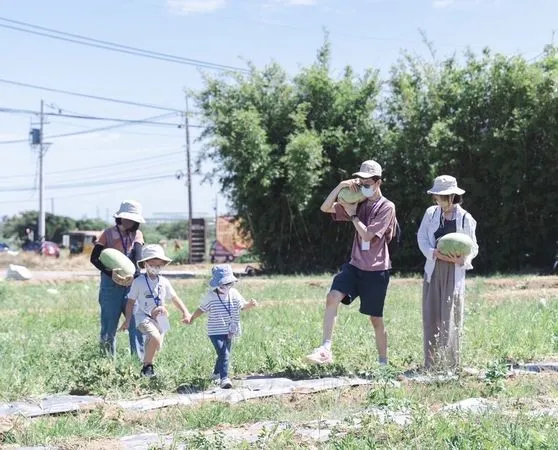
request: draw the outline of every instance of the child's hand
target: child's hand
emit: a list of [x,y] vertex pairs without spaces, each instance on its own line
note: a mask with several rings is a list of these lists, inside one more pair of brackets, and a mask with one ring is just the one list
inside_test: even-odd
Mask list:
[[155,319],[160,315],[168,316],[168,311],[164,306],[160,306],[155,308],[154,308],[151,313],[151,316]]
[[126,331],[129,327],[129,321],[125,320],[119,328],[118,331],[121,332]]
[[191,317],[192,319],[192,315],[188,313],[184,313],[182,319],[182,323],[187,324],[191,324],[192,322]]

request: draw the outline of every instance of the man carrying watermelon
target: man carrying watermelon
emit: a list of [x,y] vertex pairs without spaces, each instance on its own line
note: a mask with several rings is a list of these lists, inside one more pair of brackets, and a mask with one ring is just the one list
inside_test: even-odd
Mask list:
[[[116,333],[121,315],[125,315],[128,292],[134,278],[139,275],[136,263],[141,256],[144,242],[143,234],[139,229],[139,225],[146,222],[143,217],[141,204],[137,201],[129,200],[121,203],[120,208],[114,215],[115,221],[115,226],[105,229],[96,243],[91,255],[90,261],[101,273],[99,296],[99,302],[101,309],[101,323],[100,338],[101,352],[115,356]],[[113,262],[111,269],[102,263],[100,256],[104,249],[115,249],[122,253],[121,258],[129,258],[136,270],[135,274],[121,275],[117,262]],[[143,358],[143,339],[141,333],[137,332],[133,316],[128,328],[131,353]],[[123,263],[120,267],[124,267]]]
[[432,187],[427,193],[432,195],[436,204],[427,209],[422,220],[417,236],[418,245],[426,259],[422,301],[425,369],[429,370],[434,369],[457,369],[460,363],[460,344],[463,327],[463,320],[465,285],[465,272],[472,268],[472,261],[479,252],[475,234],[476,221],[460,204],[464,190],[458,187],[456,179],[451,176],[443,175],[436,178]]
[[336,221],[352,222],[355,232],[350,261],[342,265],[341,272],[334,277],[331,288],[326,298],[326,309],[324,315],[322,345],[306,357],[308,361],[318,364],[326,364],[334,362],[331,349],[333,332],[339,303],[349,304],[360,296],[360,312],[369,317],[374,330],[379,363],[387,365],[387,335],[384,327],[383,316],[384,303],[389,282],[389,272],[391,265],[388,244],[393,237],[396,225],[395,205],[381,194],[382,168],[376,161],[369,160],[362,163],[359,172],[353,173],[354,178],[342,181],[331,192],[320,207],[323,212],[331,214]]

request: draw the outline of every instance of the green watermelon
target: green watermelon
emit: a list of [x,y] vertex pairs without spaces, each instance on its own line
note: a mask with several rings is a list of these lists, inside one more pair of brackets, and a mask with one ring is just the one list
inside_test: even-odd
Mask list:
[[101,253],[99,259],[101,263],[111,270],[118,268],[121,269],[116,272],[121,276],[132,276],[135,272],[135,267],[132,261],[125,255],[121,252],[115,249],[111,248],[105,248]]
[[352,191],[349,187],[345,187],[340,190],[338,196],[338,201],[342,201],[342,202],[350,204],[359,203],[366,198],[360,190],[356,192]]
[[440,238],[437,243],[437,247],[442,254],[446,255],[450,255],[466,256],[470,254],[474,244],[472,240],[468,235],[461,233],[448,233]]

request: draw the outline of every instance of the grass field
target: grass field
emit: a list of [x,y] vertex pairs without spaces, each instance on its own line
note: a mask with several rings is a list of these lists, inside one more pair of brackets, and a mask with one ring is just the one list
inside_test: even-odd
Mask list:
[[[558,424],[555,419],[522,415],[524,408],[557,400],[556,379],[550,376],[525,377],[504,381],[498,370],[503,363],[551,359],[558,354],[558,277],[508,277],[468,279],[463,364],[489,373],[485,381],[465,376],[452,383],[426,386],[403,383],[400,387],[346,389],[313,395],[253,401],[235,406],[212,404],[194,408],[174,408],[140,414],[102,408],[70,415],[29,420],[17,419],[0,435],[0,444],[38,445],[55,444],[74,449],[86,444],[103,448],[101,440],[143,431],[177,433],[186,429],[207,429],[223,423],[242,424],[263,420],[298,421],[325,418],[340,418],[371,405],[411,409],[415,421],[406,428],[370,421],[363,430],[332,440],[327,445],[332,448],[558,448]],[[153,381],[139,378],[140,364],[127,355],[127,334],[118,336],[118,356],[114,362],[98,356],[98,323],[97,282],[90,281],[81,283],[35,284],[0,283],[0,401],[9,401],[41,394],[65,392],[100,395],[110,399],[174,393],[182,385],[205,387],[214,362],[214,351],[206,335],[204,318],[191,326],[179,325],[177,311],[171,310],[172,327],[155,364],[160,377]],[[324,299],[331,277],[300,277],[246,278],[237,286],[244,296],[259,299],[260,308],[243,313],[243,335],[234,346],[232,363],[233,375],[264,374],[302,378],[335,375],[380,376],[370,323],[358,313],[358,305],[341,307],[334,342],[335,364],[326,368],[310,367],[302,358],[320,342]],[[389,377],[420,366],[422,359],[422,336],[420,306],[421,279],[392,279],[385,310],[391,365]],[[515,414],[512,421],[504,411],[477,417],[430,415],[442,405],[470,397],[498,398],[508,403]],[[206,280],[175,281],[173,285],[192,312],[206,289]],[[298,443],[287,435],[277,437],[264,448],[296,448]],[[213,447],[200,440],[194,447]]]

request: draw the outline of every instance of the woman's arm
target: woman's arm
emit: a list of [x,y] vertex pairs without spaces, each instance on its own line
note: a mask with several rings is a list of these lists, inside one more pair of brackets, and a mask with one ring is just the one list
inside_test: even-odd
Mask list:
[[104,246],[100,244],[96,244],[93,249],[90,257],[90,261],[96,268],[110,277],[112,277],[112,270],[107,268],[100,260],[100,255],[103,250],[104,250]]
[[430,222],[432,218],[432,211],[428,208],[424,215],[417,233],[417,241],[419,248],[427,260],[432,260],[436,258],[435,248],[431,246],[430,239],[428,235],[428,229]]

